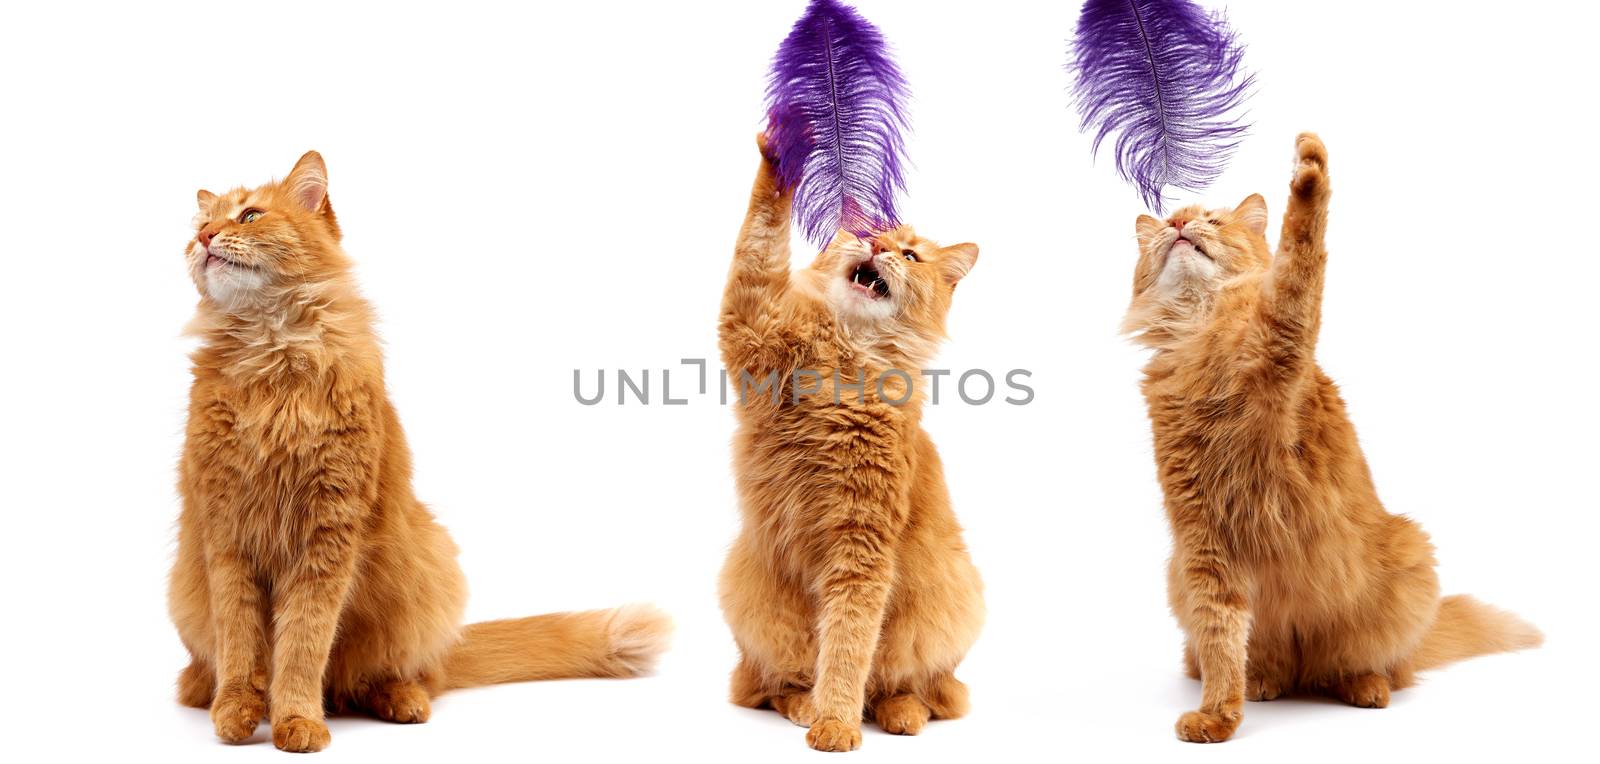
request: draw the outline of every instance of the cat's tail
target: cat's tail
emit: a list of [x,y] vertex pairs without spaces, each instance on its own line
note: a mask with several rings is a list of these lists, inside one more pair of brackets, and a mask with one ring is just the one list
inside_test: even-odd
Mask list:
[[551,614],[470,624],[464,628],[462,640],[445,658],[442,681],[445,690],[499,683],[568,678],[623,678],[649,673],[659,655],[666,649],[672,628],[671,618],[651,605],[629,605],[613,609]]
[[1433,668],[1480,655],[1531,648],[1541,645],[1544,638],[1537,628],[1510,613],[1485,604],[1465,595],[1451,595],[1443,598],[1435,622],[1412,659],[1412,668],[1419,670]]

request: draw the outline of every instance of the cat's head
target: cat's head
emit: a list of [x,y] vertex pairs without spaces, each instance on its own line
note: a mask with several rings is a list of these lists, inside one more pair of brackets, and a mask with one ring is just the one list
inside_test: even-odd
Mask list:
[[941,336],[955,285],[971,270],[978,256],[977,244],[964,243],[941,247],[937,243],[918,236],[910,226],[903,226],[862,238],[841,229],[810,267],[823,280],[824,292],[835,313],[850,324],[880,326],[900,324]]
[[1250,196],[1234,208],[1210,209],[1192,205],[1176,211],[1164,222],[1148,215],[1140,215],[1136,222],[1139,256],[1133,280],[1133,299],[1125,329],[1133,333],[1149,329],[1148,322],[1194,318],[1210,306],[1212,297],[1235,277],[1266,270],[1270,263],[1270,252],[1265,236],[1268,215],[1265,201],[1259,194]]
[[287,292],[323,284],[346,273],[350,267],[338,244],[341,232],[328,199],[327,169],[319,153],[312,151],[303,155],[286,178],[252,189],[238,188],[220,195],[201,189],[197,195],[199,210],[194,219],[196,234],[186,250],[189,272],[203,298],[227,313],[242,313],[270,307]]

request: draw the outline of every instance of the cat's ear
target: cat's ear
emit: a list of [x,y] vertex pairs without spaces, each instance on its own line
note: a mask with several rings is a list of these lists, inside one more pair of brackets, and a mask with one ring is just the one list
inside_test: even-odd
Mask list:
[[941,248],[939,264],[949,284],[954,285],[968,273],[975,264],[980,250],[975,243],[962,243],[947,247]]
[[197,200],[198,208],[203,211],[208,209],[218,196],[207,190],[201,189],[197,193]]
[[326,166],[320,154],[315,151],[308,151],[299,160],[283,183],[297,203],[311,212],[321,212],[326,207],[328,184]]
[[1268,219],[1266,200],[1259,194],[1252,194],[1240,203],[1234,210],[1234,215],[1254,233],[1258,235],[1265,235]]
[[1149,215],[1141,214],[1136,221],[1136,230],[1138,239],[1142,243],[1147,242],[1155,237],[1165,225],[1163,222]]

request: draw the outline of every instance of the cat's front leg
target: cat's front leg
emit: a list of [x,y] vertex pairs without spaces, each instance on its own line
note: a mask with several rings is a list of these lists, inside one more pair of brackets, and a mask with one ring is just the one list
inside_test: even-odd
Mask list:
[[1278,249],[1272,268],[1267,315],[1289,348],[1308,358],[1310,353],[1303,352],[1314,344],[1319,330],[1327,254],[1325,243],[1329,202],[1331,195],[1328,173],[1328,153],[1322,141],[1313,133],[1302,133],[1297,137],[1295,170],[1290,185],[1290,196],[1283,220]]
[[338,621],[340,606],[349,588],[354,558],[347,541],[329,537],[350,535],[350,528],[319,531],[321,537],[308,546],[304,559],[284,587],[276,608],[272,690],[272,737],[275,747],[289,752],[312,752],[322,750],[332,739],[325,723],[322,680]]
[[760,378],[772,370],[781,368],[797,350],[780,306],[789,289],[790,267],[790,212],[792,193],[782,185],[777,169],[777,158],[767,149],[764,135],[756,138],[762,157],[752,189],[746,218],[740,231],[724,294],[719,322],[719,347],[731,376],[744,372]]
[[890,551],[892,542],[885,530],[868,523],[839,528],[831,533],[820,589],[819,648],[816,682],[811,695],[817,717],[807,733],[807,744],[820,751],[851,751],[860,747],[866,682],[869,678],[890,591],[893,563]]
[[316,530],[286,579],[280,582],[273,604],[275,630],[271,692],[271,718],[273,743],[280,749],[292,752],[318,752],[331,741],[324,719],[324,693],[322,683],[342,607],[352,581],[358,552],[359,513],[348,508],[328,506],[343,500],[327,494],[313,501],[324,506],[310,510],[328,519]]
[[738,238],[724,301],[725,320],[750,321],[786,288],[790,265],[790,211],[792,192],[783,186],[778,174],[776,157],[766,148],[764,135],[756,138],[762,157],[753,185],[746,217]]
[[267,712],[265,659],[266,643],[263,605],[265,596],[252,574],[249,563],[238,553],[235,543],[220,537],[207,542],[206,573],[216,661],[216,685],[211,695],[210,713],[217,736],[226,742],[241,743],[251,737]]
[[1184,534],[1177,534],[1178,549],[1172,562],[1176,568],[1174,610],[1188,636],[1189,646],[1202,679],[1202,699],[1199,709],[1182,714],[1176,726],[1177,736],[1184,741],[1205,743],[1226,741],[1241,722],[1246,680],[1247,650],[1250,616],[1242,582],[1229,562],[1210,545]]

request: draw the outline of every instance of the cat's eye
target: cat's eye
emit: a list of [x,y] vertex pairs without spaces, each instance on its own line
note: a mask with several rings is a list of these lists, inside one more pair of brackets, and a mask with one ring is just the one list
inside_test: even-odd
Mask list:
[[263,214],[261,210],[250,209],[242,213],[239,219],[240,224],[245,224],[254,222],[260,218]]
[[912,262],[918,262],[919,260],[914,250],[907,249],[902,251],[902,255],[908,260]]

